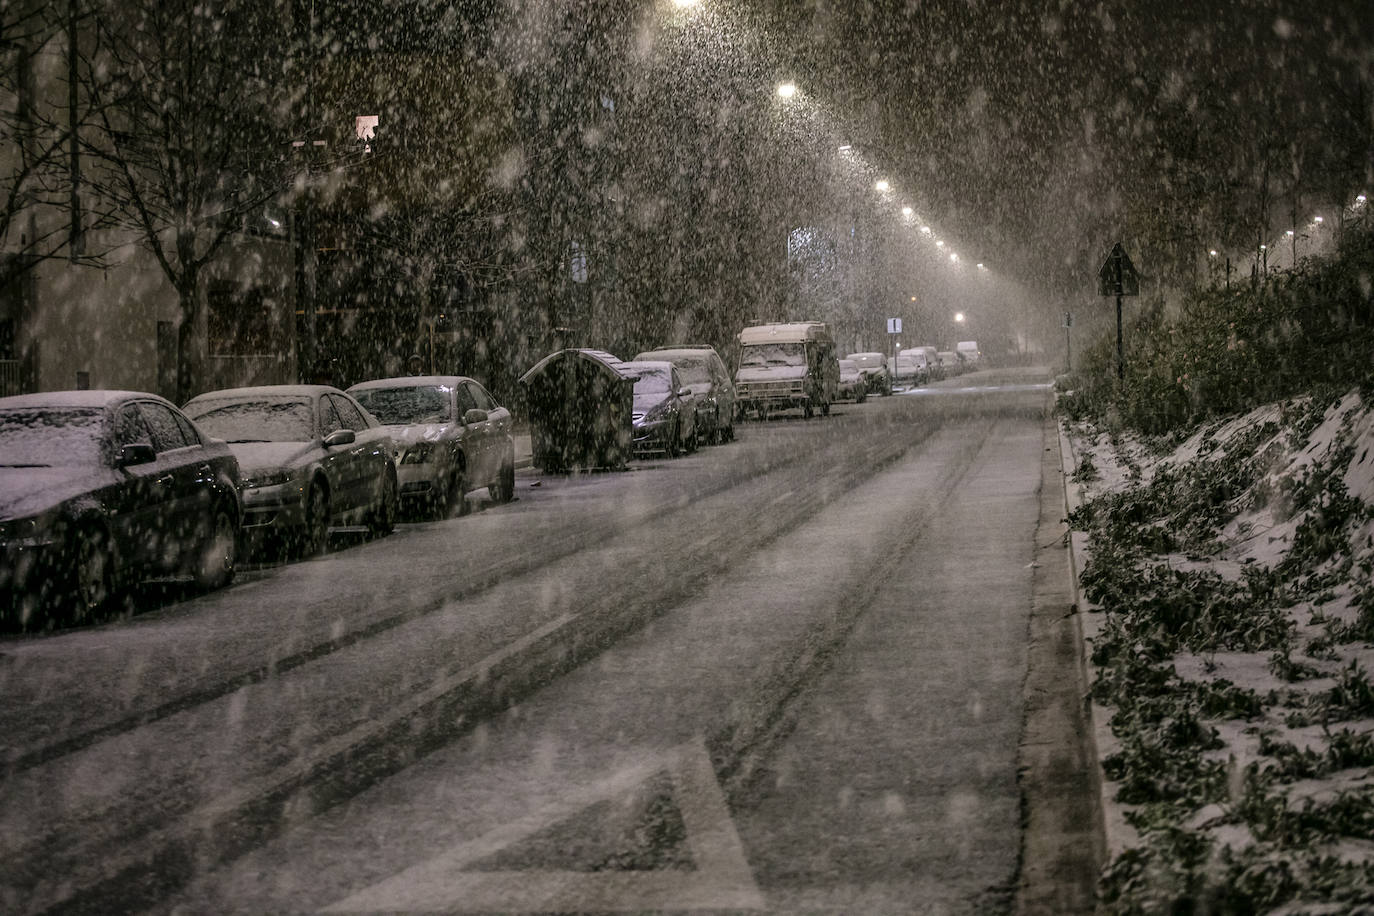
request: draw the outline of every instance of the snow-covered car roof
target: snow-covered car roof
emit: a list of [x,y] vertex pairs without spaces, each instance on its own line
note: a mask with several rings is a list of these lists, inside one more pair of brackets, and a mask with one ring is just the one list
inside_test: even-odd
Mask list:
[[19,408],[52,408],[59,407],[102,408],[131,399],[150,399],[170,404],[163,398],[152,393],[124,390],[69,390],[21,395],[0,398],[0,409]]
[[642,361],[633,361],[621,363],[623,367],[629,370],[636,375],[649,370],[660,371],[670,375],[674,367],[672,363],[668,361],[656,360],[644,360]]
[[677,347],[659,347],[647,352],[652,353],[657,357],[671,361],[673,357],[701,356],[708,354],[719,355],[712,346],[679,346]]
[[429,375],[427,376],[407,376],[365,381],[351,386],[346,390],[349,392],[378,389],[416,387],[426,386],[435,387],[453,387],[464,382],[477,380],[464,376],[440,375]]
[[309,397],[314,398],[326,393],[344,394],[340,389],[326,385],[270,385],[216,390],[197,395],[192,401],[208,399],[279,397]]

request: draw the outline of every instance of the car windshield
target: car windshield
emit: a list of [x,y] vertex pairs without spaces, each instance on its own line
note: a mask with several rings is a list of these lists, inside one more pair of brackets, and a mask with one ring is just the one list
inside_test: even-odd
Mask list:
[[881,368],[883,364],[883,357],[878,354],[867,354],[863,355],[854,355],[849,358],[860,368]]
[[672,361],[678,370],[681,381],[685,384],[695,384],[708,383],[710,380],[707,362],[703,357],[676,357]]
[[783,366],[806,366],[805,348],[799,343],[768,343],[744,346],[741,351],[740,362],[741,367],[757,368]]
[[103,411],[98,408],[28,408],[0,410],[0,466],[8,467],[43,466],[84,466],[101,464],[105,460],[102,445]]
[[232,443],[267,442],[305,442],[315,438],[315,427],[310,398],[302,396],[240,400],[214,399],[187,404],[186,412],[205,433]]
[[671,379],[668,371],[660,368],[638,369],[639,374],[634,384],[634,393],[636,397],[644,395],[667,394],[670,390]]
[[383,424],[392,425],[444,423],[452,419],[452,389],[446,386],[432,385],[360,389],[351,392],[359,402]]

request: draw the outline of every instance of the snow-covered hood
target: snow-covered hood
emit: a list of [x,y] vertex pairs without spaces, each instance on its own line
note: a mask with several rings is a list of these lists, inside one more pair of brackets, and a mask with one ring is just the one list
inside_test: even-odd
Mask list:
[[748,367],[739,369],[736,376],[736,382],[756,382],[787,381],[804,378],[807,372],[807,366],[770,366],[768,367]]
[[404,448],[425,441],[436,442],[460,438],[464,428],[459,424],[451,423],[399,425],[385,425],[381,427],[391,438],[398,448]]
[[292,468],[308,463],[321,448],[319,441],[313,442],[268,442],[230,443],[229,447],[239,463],[241,472],[246,476],[250,471],[273,468]]
[[0,467],[0,518],[5,520],[29,517],[56,507],[66,501],[118,483],[120,478],[113,469],[87,466],[56,466],[52,467]]

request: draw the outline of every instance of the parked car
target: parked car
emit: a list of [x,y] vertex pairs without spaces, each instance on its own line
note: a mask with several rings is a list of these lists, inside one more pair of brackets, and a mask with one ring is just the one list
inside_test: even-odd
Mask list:
[[683,385],[675,365],[666,361],[629,361],[622,366],[635,375],[632,414],[634,450],[638,453],[663,452],[670,458],[697,448],[696,414],[692,393]]
[[906,356],[911,358],[916,368],[916,375],[915,384],[923,385],[930,381],[934,376],[936,368],[936,352],[933,347],[922,346],[900,350],[899,356]]
[[696,418],[699,437],[708,442],[718,444],[733,440],[736,397],[733,383],[723,361],[714,348],[708,345],[681,345],[657,348],[634,356],[635,361],[667,361],[674,364],[684,385],[691,390],[696,402]]
[[867,392],[872,394],[891,395],[893,386],[891,374],[888,367],[887,361],[883,354],[878,352],[861,352],[850,354],[847,358],[855,362],[864,378]]
[[204,588],[226,585],[234,577],[241,507],[238,493],[239,465],[227,445],[199,431],[177,407],[155,395],[129,391],[71,391],[0,398],[0,597],[0,610],[25,628],[42,624],[46,610],[76,621],[98,612],[121,587],[145,579],[172,575],[193,577]]
[[966,366],[971,369],[978,367],[982,360],[982,354],[976,341],[970,340],[968,341],[960,341],[956,343],[956,351],[963,359]]
[[398,495],[393,439],[351,395],[327,385],[281,385],[213,391],[193,398],[183,409],[205,432],[226,440],[240,464],[244,532],[256,541],[276,538],[306,557],[323,551],[330,526],[366,524],[374,535],[389,534],[394,524]]
[[890,362],[889,367],[895,388],[907,388],[914,387],[922,383],[925,378],[923,367],[919,365],[913,356],[900,354]]
[[399,493],[403,506],[422,509],[439,518],[467,511],[466,493],[485,487],[495,502],[509,502],[514,496],[515,459],[511,415],[474,379],[458,376],[422,376],[375,380],[354,385],[347,390],[381,423],[398,447],[397,469]]
[[866,399],[867,389],[864,378],[856,362],[850,359],[840,359],[839,363],[840,373],[836,396],[840,399],[851,399],[860,404]]
[[954,351],[939,351],[937,354],[937,359],[941,368],[942,374],[946,378],[955,376],[961,373],[964,369],[963,361],[959,354]]

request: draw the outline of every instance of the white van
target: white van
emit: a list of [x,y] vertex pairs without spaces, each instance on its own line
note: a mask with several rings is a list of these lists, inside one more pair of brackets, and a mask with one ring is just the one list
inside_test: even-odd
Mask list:
[[972,367],[981,361],[981,354],[976,341],[969,341],[961,341],[956,344],[956,353],[963,358],[966,365]]
[[837,397],[839,369],[835,345],[826,325],[821,322],[796,322],[746,327],[739,335],[738,367],[735,378],[735,391],[738,416],[743,419],[751,409],[762,419],[772,410],[799,409],[809,419],[817,409],[826,416]]

